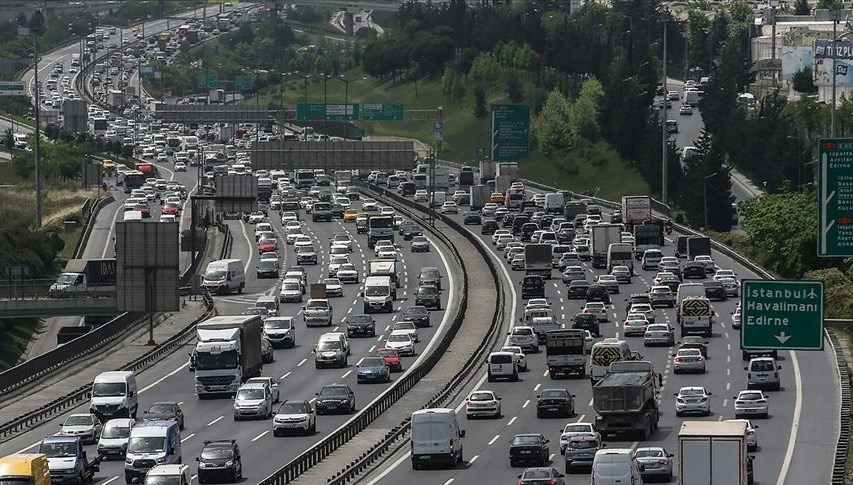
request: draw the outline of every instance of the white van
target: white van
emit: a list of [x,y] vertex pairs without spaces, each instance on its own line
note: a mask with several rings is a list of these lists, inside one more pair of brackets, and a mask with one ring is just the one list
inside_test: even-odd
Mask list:
[[597,451],[594,458],[592,469],[592,482],[598,485],[643,485],[643,481],[637,461],[634,459],[632,449],[626,449],[608,448]]
[[681,283],[678,287],[676,297],[677,306],[685,298],[689,297],[706,298],[705,286],[701,283]]
[[363,296],[363,307],[364,313],[381,312],[393,312],[393,304],[396,294],[396,290],[389,276],[368,276],[365,280]]
[[136,418],[138,407],[138,390],[135,375],[132,371],[112,371],[99,374],[93,383],[90,406],[90,411],[98,417],[101,422],[114,418],[123,417],[131,417]]
[[178,464],[182,463],[179,423],[173,420],[144,421],[132,429],[129,437],[125,463],[125,483],[132,483],[144,480],[145,474],[157,464]]
[[136,420],[132,418],[116,418],[108,421],[104,424],[100,437],[97,443],[97,452],[98,456],[102,461],[106,461],[110,457],[114,456],[121,459],[125,456],[127,447],[127,441],[130,435],[131,430],[136,425]]
[[493,352],[489,354],[487,361],[488,369],[488,381],[492,382],[500,378],[507,378],[513,381],[518,381],[518,370],[516,364],[516,355],[510,352]]
[[202,286],[214,293],[230,293],[234,291],[238,293],[242,293],[245,283],[245,269],[244,262],[239,259],[226,259],[224,260],[212,261],[208,265],[203,277]]
[[766,389],[776,391],[780,391],[780,380],[779,371],[781,367],[773,357],[757,357],[750,360],[747,367],[743,368],[748,371],[747,378],[747,389]]
[[140,211],[134,210],[130,210],[123,213],[123,222],[143,222],[143,213]]
[[447,408],[435,408],[415,411],[412,415],[411,424],[411,453],[412,467],[416,470],[427,464],[443,464],[453,466],[461,464],[463,460],[463,445],[461,440],[465,437],[465,431],[460,429],[455,410]]

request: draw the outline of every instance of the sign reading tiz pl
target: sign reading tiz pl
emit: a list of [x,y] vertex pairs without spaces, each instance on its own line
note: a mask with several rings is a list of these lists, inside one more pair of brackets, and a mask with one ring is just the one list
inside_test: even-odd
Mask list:
[[817,281],[749,280],[742,281],[741,304],[742,318],[741,341],[743,349],[812,350],[823,350],[823,325],[824,289],[823,282]]

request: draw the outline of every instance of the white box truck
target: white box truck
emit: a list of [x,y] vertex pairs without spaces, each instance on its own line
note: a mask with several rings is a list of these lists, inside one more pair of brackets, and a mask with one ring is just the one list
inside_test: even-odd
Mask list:
[[679,485],[715,485],[719,484],[738,485],[748,485],[748,460],[746,439],[747,427],[746,422],[683,421],[678,436],[678,469]]
[[496,162],[489,160],[484,160],[479,162],[479,183],[485,185],[487,181],[495,179],[496,171]]
[[595,268],[605,268],[607,264],[608,253],[610,245],[616,243],[621,243],[621,226],[617,224],[599,224],[591,226],[590,232],[590,247],[592,255],[592,266]]
[[474,185],[469,188],[470,194],[470,207],[472,211],[478,211],[482,209],[485,204],[490,202],[491,191],[489,187],[485,185]]
[[557,192],[545,194],[545,212],[549,214],[558,214],[562,215],[563,211],[563,204],[565,200],[563,193]]
[[243,381],[260,374],[262,367],[261,341],[263,329],[263,323],[259,315],[240,315],[238,316],[216,316],[196,325],[197,337],[197,344],[191,356],[190,368],[195,372],[195,391],[200,398],[217,394],[235,394]]
[[635,225],[643,224],[646,221],[652,220],[652,215],[651,198],[648,196],[622,196],[622,215],[624,223],[629,229]]

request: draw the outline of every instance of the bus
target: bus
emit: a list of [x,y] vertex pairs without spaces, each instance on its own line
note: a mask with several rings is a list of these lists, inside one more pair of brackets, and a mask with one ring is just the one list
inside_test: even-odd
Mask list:
[[601,341],[595,343],[592,348],[590,362],[590,377],[593,383],[597,382],[603,378],[607,373],[611,363],[626,360],[633,360],[633,355],[627,341],[614,338],[606,338]]
[[128,194],[132,192],[132,190],[141,188],[144,185],[147,175],[137,170],[132,171],[128,172],[124,175],[123,185],[124,183],[124,191]]

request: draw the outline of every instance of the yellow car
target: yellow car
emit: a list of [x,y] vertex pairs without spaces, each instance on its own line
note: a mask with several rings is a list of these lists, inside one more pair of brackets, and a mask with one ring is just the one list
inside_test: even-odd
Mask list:
[[353,209],[346,209],[343,214],[343,218],[344,222],[355,222],[358,216],[358,214],[357,210]]
[[117,164],[113,161],[108,159],[104,159],[102,162],[102,167],[104,170],[108,170],[115,169]]
[[490,202],[500,204],[504,203],[505,199],[504,195],[498,192],[496,192],[491,194],[490,198]]

